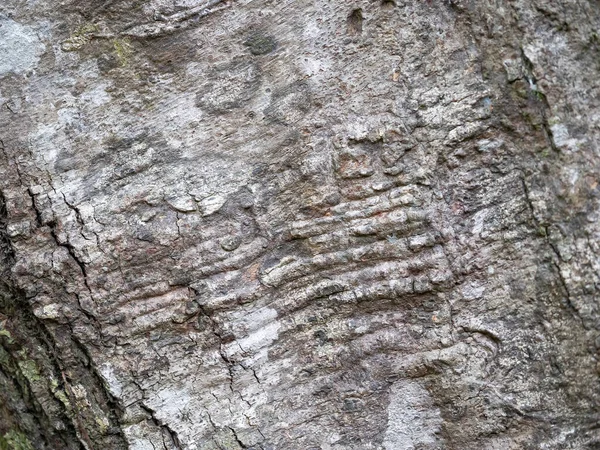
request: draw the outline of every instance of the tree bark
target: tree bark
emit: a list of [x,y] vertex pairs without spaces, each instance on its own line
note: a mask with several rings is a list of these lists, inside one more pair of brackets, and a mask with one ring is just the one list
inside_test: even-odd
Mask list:
[[596,0],[358,0],[346,1],[148,0],[35,1],[4,0],[0,12],[0,449],[263,449],[599,449],[600,248],[600,3]]

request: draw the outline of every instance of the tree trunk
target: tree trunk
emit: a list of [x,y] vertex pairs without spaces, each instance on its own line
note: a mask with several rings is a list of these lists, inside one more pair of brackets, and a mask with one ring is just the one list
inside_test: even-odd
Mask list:
[[4,0],[0,10],[0,415],[0,449],[191,450],[226,449],[600,449],[598,352],[600,345],[600,3],[596,0],[357,0],[347,1],[201,0]]

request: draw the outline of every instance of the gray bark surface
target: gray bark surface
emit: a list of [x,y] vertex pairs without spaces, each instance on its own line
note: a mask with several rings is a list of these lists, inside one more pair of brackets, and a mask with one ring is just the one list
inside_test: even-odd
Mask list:
[[600,3],[596,0],[357,0],[347,1],[199,0],[3,0],[0,15],[0,449],[132,449],[136,450],[283,449],[599,449],[599,353],[600,345]]

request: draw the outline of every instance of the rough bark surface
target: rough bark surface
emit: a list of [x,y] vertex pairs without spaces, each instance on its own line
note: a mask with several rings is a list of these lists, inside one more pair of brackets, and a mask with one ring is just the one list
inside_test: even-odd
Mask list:
[[600,3],[596,0],[283,0],[36,0],[3,0],[0,15],[0,449],[265,449],[600,449],[598,350],[600,346]]

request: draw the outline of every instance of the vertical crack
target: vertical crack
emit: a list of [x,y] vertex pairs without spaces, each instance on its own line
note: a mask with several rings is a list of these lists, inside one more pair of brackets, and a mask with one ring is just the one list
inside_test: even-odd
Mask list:
[[[88,282],[88,278],[85,263],[77,256],[75,247],[67,240],[63,242],[59,239],[55,229],[56,223],[53,221],[47,224],[50,230],[50,234],[57,245],[66,249],[71,257],[79,267],[81,273],[83,277],[84,284],[89,292],[92,297],[92,290]],[[35,212],[37,225],[40,227],[43,226],[42,214],[38,207],[34,196],[29,189],[27,192],[31,200],[32,207]],[[73,206],[68,202],[63,193],[64,202],[75,212],[78,223],[83,227],[83,222],[79,210]]]
[[248,448],[239,438],[236,431],[233,427],[229,426],[228,427],[229,429],[232,433],[237,443],[242,449],[246,449]]
[[[149,414],[153,424],[161,430],[166,432],[176,449],[181,450],[183,449],[180,442],[176,432],[171,428],[168,424],[161,421],[156,417],[156,412],[151,408],[142,402],[140,402],[140,407]],[[142,389],[143,395],[146,392],[137,384],[138,388]],[[167,447],[163,441],[163,447],[167,450]]]
[[528,84],[530,92],[540,106],[539,111],[542,118],[542,125],[546,139],[552,150],[559,153],[559,150],[555,142],[553,134],[548,120],[547,113],[551,108],[545,94],[538,89],[537,80],[533,72],[534,68],[534,64],[527,56],[522,46],[520,48],[521,58],[526,72],[524,77]]
[[581,316],[579,311],[573,302],[572,296],[566,280],[562,272],[560,262],[562,259],[558,250],[549,239],[548,227],[546,225],[542,227],[541,222],[535,214],[535,208],[531,200],[530,192],[524,177],[520,178],[524,193],[524,197],[532,216],[533,222],[537,229],[543,228],[544,232],[544,240],[547,246],[551,250],[552,256],[552,263],[556,270],[561,284],[565,292],[565,303],[575,318],[581,321],[583,328],[587,329],[585,322]]
[[[219,326],[211,314],[209,314],[205,306],[196,301],[197,306],[198,305],[200,313],[210,322],[212,334],[218,339],[218,352],[226,367],[228,372],[229,380],[229,387],[231,392],[234,392],[233,384],[234,380],[233,367],[235,364],[226,354],[224,350],[225,341],[222,335],[218,330]],[[190,287],[190,290],[197,296],[200,294],[194,288]]]

